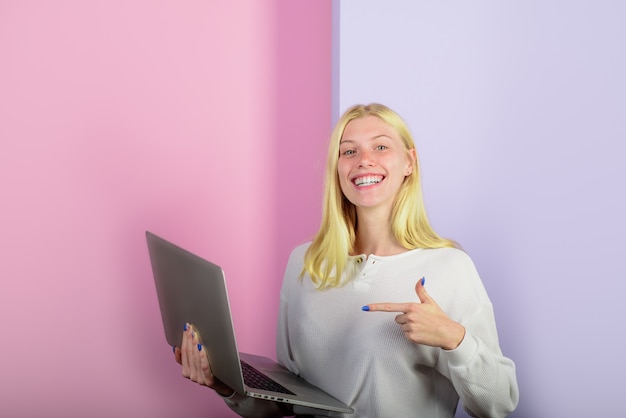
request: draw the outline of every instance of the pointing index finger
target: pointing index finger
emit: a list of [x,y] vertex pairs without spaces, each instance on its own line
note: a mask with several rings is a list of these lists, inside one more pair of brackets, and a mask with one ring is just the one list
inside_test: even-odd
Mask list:
[[362,307],[362,311],[377,312],[400,312],[404,313],[408,312],[410,304],[408,303],[378,303],[374,304],[369,304]]

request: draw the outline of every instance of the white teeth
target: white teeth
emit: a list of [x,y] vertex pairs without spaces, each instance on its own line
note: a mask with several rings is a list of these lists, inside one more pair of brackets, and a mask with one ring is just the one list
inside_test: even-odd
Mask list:
[[371,185],[376,184],[382,181],[383,177],[381,176],[363,176],[365,177],[360,177],[354,180],[355,185],[360,186],[367,186]]

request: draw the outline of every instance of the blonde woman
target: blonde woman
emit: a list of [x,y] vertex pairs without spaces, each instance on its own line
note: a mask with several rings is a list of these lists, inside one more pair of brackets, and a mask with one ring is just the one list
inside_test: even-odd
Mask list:
[[[412,137],[406,125],[397,113],[380,104],[354,105],[342,115],[331,136],[327,164],[325,193],[321,226],[313,241],[294,249],[289,259],[282,287],[276,357],[284,366],[354,408],[354,414],[333,416],[378,417],[454,417],[459,398],[469,415],[481,417],[504,417],[516,408],[518,392],[514,363],[501,353],[491,303],[472,261],[453,241],[440,237],[430,226],[424,208],[417,155]],[[290,406],[246,397],[235,393],[212,376],[206,355],[195,348],[198,342],[191,329],[184,333],[181,349],[174,350],[185,376],[218,392],[232,409],[243,416],[283,416],[298,414]],[[331,415],[320,410],[319,416]]]

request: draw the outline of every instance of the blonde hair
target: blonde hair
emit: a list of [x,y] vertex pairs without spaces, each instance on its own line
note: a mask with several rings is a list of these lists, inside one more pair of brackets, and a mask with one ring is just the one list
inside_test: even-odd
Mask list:
[[[406,124],[398,114],[384,105],[374,103],[367,105],[356,105],[346,110],[337,123],[331,135],[327,159],[322,219],[320,227],[305,255],[304,265],[301,278],[307,273],[319,289],[340,286],[347,270],[350,255],[354,252],[357,220],[356,207],[346,199],[342,192],[337,171],[340,140],[349,121],[371,115],[378,117],[398,133],[407,151],[415,148],[413,139]],[[391,223],[393,234],[400,244],[407,249],[426,248],[459,247],[455,242],[441,237],[435,233],[429,223],[424,207],[418,161],[416,153],[415,167],[405,179],[398,192],[393,206]]]

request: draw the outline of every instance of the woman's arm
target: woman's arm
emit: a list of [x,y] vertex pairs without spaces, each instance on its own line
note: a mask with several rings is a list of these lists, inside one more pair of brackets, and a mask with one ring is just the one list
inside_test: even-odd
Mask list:
[[466,334],[460,345],[455,350],[442,350],[439,359],[437,368],[449,378],[463,402],[463,407],[471,416],[482,417],[504,417],[511,413],[517,406],[519,398],[519,391],[516,376],[515,364],[508,358],[503,356],[499,346],[492,306],[488,305],[472,316],[466,324]]
[[[467,300],[455,299],[457,307],[473,307],[467,310],[459,309],[463,314],[457,319],[461,322],[453,321],[426,291],[424,285],[424,279],[418,280],[415,289],[421,303],[379,303],[366,305],[365,310],[372,311],[397,312],[396,321],[400,326],[406,338],[415,344],[422,344],[440,348],[439,358],[435,367],[443,375],[449,379],[463,403],[464,408],[470,415],[480,417],[504,417],[516,408],[519,396],[514,363],[509,359],[503,356],[499,344],[492,306],[472,264],[470,274],[458,275],[462,277],[470,277],[474,279],[474,289],[463,292]],[[479,297],[468,296],[476,293]]]
[[174,349],[176,361],[182,365],[182,375],[192,381],[211,388],[219,395],[224,398],[226,404],[235,412],[242,417],[257,418],[283,417],[293,415],[291,406],[287,404],[249,397],[238,393],[215,377],[211,371],[210,363],[198,334],[191,325],[186,324],[181,346]]

